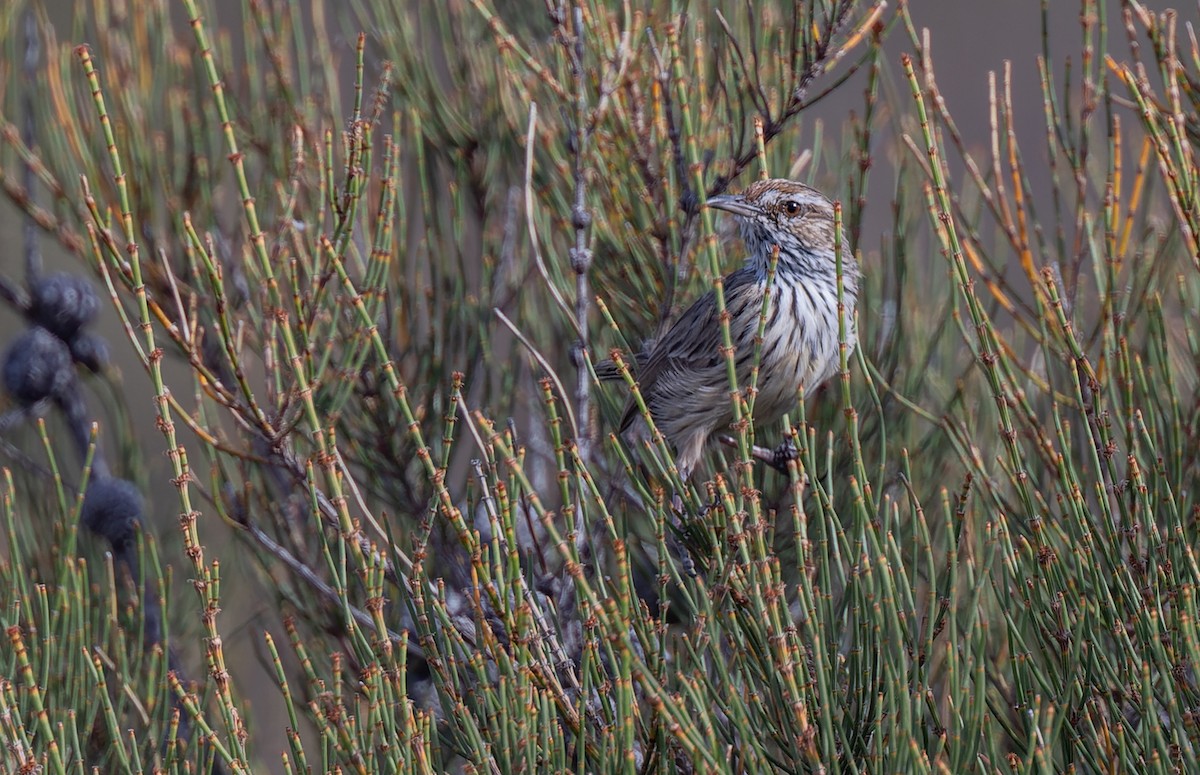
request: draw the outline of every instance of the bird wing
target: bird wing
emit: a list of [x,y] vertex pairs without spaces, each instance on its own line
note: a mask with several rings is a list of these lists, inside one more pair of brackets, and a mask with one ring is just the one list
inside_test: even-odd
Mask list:
[[[645,400],[649,401],[656,389],[656,385],[664,376],[678,373],[701,372],[717,368],[723,363],[721,330],[716,312],[715,293],[709,290],[684,311],[666,333],[659,338],[643,363],[639,362],[637,376],[639,388]],[[735,308],[750,302],[748,291],[757,281],[757,272],[748,268],[743,268],[724,277],[724,288],[727,310],[737,319]],[[626,405],[621,422],[621,431],[626,430],[640,414],[636,401],[631,396]]]

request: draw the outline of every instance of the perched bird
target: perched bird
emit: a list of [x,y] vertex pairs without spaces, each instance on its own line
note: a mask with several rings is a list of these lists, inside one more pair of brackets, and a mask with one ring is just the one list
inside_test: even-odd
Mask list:
[[[705,205],[733,213],[747,250],[744,265],[724,278],[723,287],[739,386],[748,386],[770,263],[777,248],[778,261],[763,338],[754,411],[757,422],[774,422],[795,405],[800,387],[810,392],[836,372],[839,362],[839,329],[833,205],[825,195],[806,185],[781,178],[755,182],[740,194],[709,197]],[[707,441],[715,434],[729,429],[734,420],[715,294],[710,290],[691,305],[664,333],[648,344],[630,365],[655,425],[674,449],[681,478],[687,479],[700,459]],[[856,341],[853,319],[860,275],[857,264],[843,238],[843,298],[847,344],[852,350]],[[621,432],[645,424],[632,397],[622,417]],[[610,361],[596,366],[601,379],[621,378]]]

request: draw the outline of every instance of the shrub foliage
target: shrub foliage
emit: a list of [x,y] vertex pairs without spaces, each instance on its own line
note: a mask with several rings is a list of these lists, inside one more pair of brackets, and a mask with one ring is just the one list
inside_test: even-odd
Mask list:
[[[536,11],[506,0],[321,4],[252,1],[228,14],[202,4],[94,0],[59,27],[14,2],[0,8],[0,187],[40,236],[54,240],[109,301],[102,315],[121,321],[112,367],[80,371],[90,415],[8,395],[2,454],[0,753],[6,771],[421,772],[459,771],[1120,772],[1198,771],[1197,519],[1200,514],[1200,55],[1173,12],[1157,16],[1134,0],[1081,2],[1078,52],[1043,51],[1033,84],[999,71],[977,87],[987,98],[988,137],[965,138],[941,92],[921,2],[548,2]],[[848,245],[864,268],[856,352],[845,354],[840,377],[775,427],[753,426],[753,385],[730,385],[741,422],[691,481],[681,482],[666,445],[618,438],[614,424],[634,384],[600,386],[593,365],[612,354],[625,363],[655,331],[740,259],[734,235],[702,202],[765,174],[808,181],[839,199]],[[252,717],[249,690],[230,678],[227,650],[239,597],[221,584],[224,567],[251,567],[284,624],[251,629],[287,718]],[[133,485],[95,489],[115,476],[138,484],[152,504],[135,546],[94,515]],[[4,297],[25,311],[37,260],[5,263]],[[789,435],[798,453],[786,475],[762,469],[753,452]],[[819,100],[837,88],[859,95],[849,119],[814,120]],[[265,728],[285,730],[283,751],[260,742]],[[126,395],[139,387],[153,398],[141,412]]]

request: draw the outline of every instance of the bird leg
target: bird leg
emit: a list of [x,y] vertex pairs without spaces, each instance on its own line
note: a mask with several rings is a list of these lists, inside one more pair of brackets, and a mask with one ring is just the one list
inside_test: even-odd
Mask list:
[[[668,550],[676,559],[686,574],[693,579],[698,575],[692,557],[680,538],[685,529],[683,522],[683,517],[686,513],[682,498],[679,493],[675,492],[672,497],[672,524],[666,532],[665,538]],[[708,508],[706,507],[700,518],[707,512]]]
[[798,460],[799,456],[799,452],[791,437],[788,437],[771,452],[772,460],[767,463],[782,473],[787,473],[788,469],[787,462]]
[[[786,475],[788,470],[787,465],[789,461],[798,459],[799,453],[790,436],[774,449],[753,445],[749,448],[751,458],[759,461]],[[736,449],[738,445],[737,440],[727,435],[720,435],[719,442],[727,446]]]

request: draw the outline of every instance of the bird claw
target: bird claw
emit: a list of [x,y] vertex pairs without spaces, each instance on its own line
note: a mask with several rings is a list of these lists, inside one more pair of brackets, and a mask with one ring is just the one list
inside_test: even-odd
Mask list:
[[[790,437],[773,449],[755,445],[750,448],[750,457],[761,462],[782,473],[786,474],[788,470],[787,466],[788,462],[800,458],[798,449]],[[737,448],[737,441],[729,436],[720,436],[719,441],[723,444],[733,448]]]
[[[681,496],[676,491],[673,495],[671,504],[673,512],[673,529],[665,531],[668,550],[676,559],[685,573],[692,578],[698,577],[697,570],[693,559],[680,538],[684,531],[684,525],[683,521],[687,516]],[[706,514],[710,507],[706,506],[698,516],[701,520]]]
[[791,438],[788,437],[777,447],[771,453],[771,460],[767,463],[782,473],[787,473],[788,469],[787,464],[791,461],[797,460],[799,456],[799,451]]

